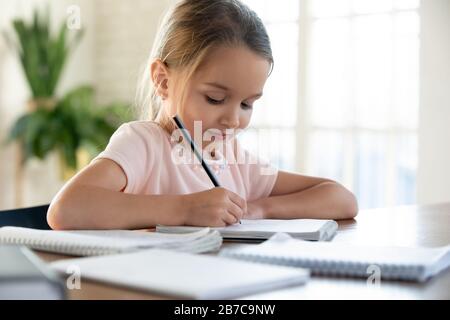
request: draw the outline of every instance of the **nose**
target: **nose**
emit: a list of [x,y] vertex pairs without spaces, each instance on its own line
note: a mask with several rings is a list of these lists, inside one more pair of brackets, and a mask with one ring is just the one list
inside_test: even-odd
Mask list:
[[239,111],[231,110],[230,111],[223,115],[222,119],[221,120],[221,125],[222,125],[227,128],[232,129],[240,128],[239,127],[240,123],[239,116]]

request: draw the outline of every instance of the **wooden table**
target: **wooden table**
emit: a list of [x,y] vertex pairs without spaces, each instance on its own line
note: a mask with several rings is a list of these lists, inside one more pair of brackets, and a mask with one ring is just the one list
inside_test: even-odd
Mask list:
[[[339,221],[339,229],[333,241],[359,244],[378,245],[419,246],[432,247],[450,244],[450,203],[436,205],[418,206],[405,206],[361,211],[355,219]],[[305,285],[278,290],[245,297],[245,299],[450,299],[450,269],[424,284],[395,281],[387,281],[381,280],[380,286],[368,285],[366,279],[335,278],[325,277],[314,277]],[[162,299],[171,298],[94,282],[82,279],[80,290],[68,290],[68,299]],[[53,261],[68,258],[67,256],[38,252],[39,256],[47,261]],[[239,246],[244,244],[224,243],[224,247]]]

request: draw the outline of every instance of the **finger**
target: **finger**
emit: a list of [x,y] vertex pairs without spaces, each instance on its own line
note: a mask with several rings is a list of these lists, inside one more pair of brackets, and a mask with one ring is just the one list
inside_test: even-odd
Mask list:
[[242,208],[241,208],[233,202],[229,202],[227,209],[237,220],[238,221],[240,221],[243,217],[245,212],[244,212]]
[[247,209],[247,202],[237,194],[233,192],[229,191],[228,193],[230,200],[240,207],[245,213]]
[[229,213],[225,214],[222,218],[222,219],[227,225],[231,225],[237,223],[238,220],[236,218],[233,214]]

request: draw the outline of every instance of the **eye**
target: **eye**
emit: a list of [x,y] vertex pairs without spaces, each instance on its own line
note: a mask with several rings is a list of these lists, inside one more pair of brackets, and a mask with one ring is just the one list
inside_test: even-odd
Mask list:
[[225,99],[219,100],[214,99],[208,96],[206,96],[206,99],[208,103],[215,105],[221,104],[223,103]]
[[243,103],[241,103],[241,106],[243,110],[248,110],[252,109],[253,106],[249,104]]

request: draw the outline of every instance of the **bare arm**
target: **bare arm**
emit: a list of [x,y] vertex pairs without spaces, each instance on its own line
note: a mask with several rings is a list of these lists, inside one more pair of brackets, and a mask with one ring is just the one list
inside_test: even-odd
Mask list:
[[280,171],[276,182],[271,194],[268,198],[259,199],[248,204],[248,218],[273,218],[282,219],[305,218],[328,219],[350,219],[356,216],[358,211],[357,201],[353,194],[341,185],[331,180],[305,176],[297,174]]
[[160,224],[168,225],[223,226],[235,223],[240,220],[247,209],[245,201],[236,194],[223,188],[217,188],[195,193],[183,195],[136,195],[123,193],[127,183],[126,176],[121,167],[112,160],[104,159],[99,159],[80,172],[65,185],[52,201],[47,216],[48,223],[54,229],[138,229],[147,228]]
[[170,225],[182,224],[184,219],[180,204],[181,196],[159,195],[140,195],[126,194],[122,192],[127,184],[126,176],[121,167],[111,160],[107,159],[99,159],[80,172],[65,185],[52,201],[47,216],[48,224],[54,229],[128,229],[147,228],[158,223]]

